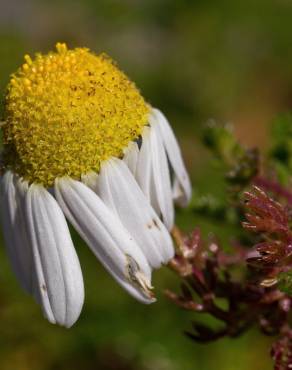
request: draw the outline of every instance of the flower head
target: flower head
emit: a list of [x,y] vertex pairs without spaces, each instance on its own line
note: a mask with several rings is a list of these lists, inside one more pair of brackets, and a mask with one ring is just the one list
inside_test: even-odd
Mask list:
[[12,77],[7,90],[4,116],[1,191],[3,229],[8,253],[14,270],[24,289],[33,295],[50,321],[69,327],[77,320],[82,308],[84,296],[83,279],[79,261],[74,248],[65,218],[71,223],[107,270],[133,296],[143,303],[150,303],[155,300],[151,284],[151,271],[167,263],[173,256],[174,250],[168,230],[173,227],[174,211],[174,201],[182,205],[187,205],[191,194],[190,184],[175,137],[166,119],[161,112],[147,104],[135,86],[106,54],[96,55],[84,48],[68,50],[65,44],[57,43],[55,52],[51,52],[46,55],[36,54],[35,59],[25,55],[25,63]]
[[105,55],[96,56],[84,47],[68,51],[65,44],[57,44],[57,52],[52,52],[46,55],[37,54],[34,61],[26,54],[26,63],[13,75],[8,87],[5,108],[4,144],[5,144],[4,159],[5,166],[14,170],[30,183],[35,182],[48,186],[53,185],[55,178],[67,175],[75,179],[80,179],[82,174],[92,171],[99,171],[101,162],[112,157],[120,157],[128,143],[138,138],[147,122],[150,109],[132,82],[118,69],[110,58]]

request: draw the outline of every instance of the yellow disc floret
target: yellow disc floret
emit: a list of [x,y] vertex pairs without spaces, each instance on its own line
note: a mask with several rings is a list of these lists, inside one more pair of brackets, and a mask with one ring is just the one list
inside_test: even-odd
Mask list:
[[37,182],[50,187],[56,178],[66,175],[76,179],[90,171],[99,171],[100,163],[112,156],[119,157],[129,142],[137,138],[141,133],[148,120],[149,108],[133,83],[120,71],[109,57],[103,54],[95,55],[85,48],[67,49],[66,45],[58,43],[56,47],[57,51],[45,55],[37,54],[34,61],[26,54],[24,64],[12,77],[9,83],[5,102],[4,123],[3,129],[4,145],[3,155],[5,168],[10,168],[30,182]]

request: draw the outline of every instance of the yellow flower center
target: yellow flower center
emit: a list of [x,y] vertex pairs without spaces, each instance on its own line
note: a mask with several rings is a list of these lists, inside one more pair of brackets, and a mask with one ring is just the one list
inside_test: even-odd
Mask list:
[[57,52],[51,52],[46,55],[37,54],[33,61],[27,54],[25,58],[26,62],[12,77],[9,83],[5,103],[3,137],[4,146],[3,157],[5,168],[10,168],[30,182],[37,182],[50,187],[56,178],[66,175],[76,179],[90,171],[99,171],[100,163],[112,156],[119,157],[128,143],[139,136],[148,119],[149,108],[133,83],[120,71],[109,57],[104,54],[95,55],[85,48],[67,49],[66,45],[58,43],[56,47]]

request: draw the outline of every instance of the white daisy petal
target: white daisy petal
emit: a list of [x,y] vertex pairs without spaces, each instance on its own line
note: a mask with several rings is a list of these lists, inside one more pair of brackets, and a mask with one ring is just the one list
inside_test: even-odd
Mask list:
[[72,326],[79,316],[81,311],[84,299],[84,294],[83,279],[79,261],[72,242],[67,224],[62,211],[53,197],[43,186],[32,184],[27,191],[26,202],[26,212],[28,229],[32,247],[34,261],[37,280],[37,287],[38,291],[37,296],[41,301],[45,315],[52,322],[56,322],[61,325],[68,327]]
[[139,155],[136,172],[136,179],[140,187],[147,199],[148,199],[158,215],[162,215],[164,223],[169,230],[173,227],[174,214],[170,176],[166,155],[160,138],[154,128],[157,123],[152,119],[153,127],[145,127],[142,136],[142,144]]
[[63,178],[55,180],[55,191],[56,197],[65,214],[75,228],[91,249],[96,256],[104,266],[121,285],[133,296],[144,303],[150,303],[154,301],[151,291],[151,269],[144,255],[134,240],[121,223],[119,219],[92,190],[80,182],[67,178]]
[[173,198],[175,202],[176,203],[183,207],[183,206],[187,206],[189,200],[186,198],[185,193],[176,175],[174,175],[173,184],[172,195],[173,193]]
[[136,175],[135,177],[142,191],[150,201],[150,192],[152,172],[152,155],[151,151],[150,132],[150,127],[145,127],[143,131],[142,138],[142,145],[140,149],[136,169]]
[[[191,198],[191,184],[182,158],[181,151],[178,144],[172,129],[165,116],[159,110],[154,108],[152,112],[158,124],[163,142],[169,160],[174,172],[175,176],[177,180],[174,186],[174,195],[176,202],[182,206],[186,206],[189,202]],[[179,183],[178,187],[177,181]]]
[[11,171],[7,171],[1,179],[1,216],[6,248],[12,267],[17,278],[23,289],[30,293],[32,292],[32,255],[29,243],[21,205],[21,194],[19,194],[18,186],[15,186],[15,184],[21,187],[28,187],[24,183],[20,183],[15,175]]
[[96,187],[97,178],[98,176],[96,172],[92,171],[85,174],[81,175],[81,179],[84,184],[85,184],[90,188],[94,190]]
[[123,160],[126,164],[134,176],[136,175],[136,172],[139,155],[139,150],[138,146],[136,142],[130,142],[128,146],[124,152],[124,155]]
[[151,116],[149,121],[151,128],[150,132],[150,136],[152,159],[152,165],[153,177],[154,189],[152,186],[152,192],[154,199],[151,204],[158,204],[162,215],[163,221],[169,231],[172,229],[174,221],[174,212],[170,174],[167,158],[160,135],[157,123]]
[[173,256],[174,250],[170,236],[165,227],[154,211],[124,162],[115,158],[106,162],[102,165],[101,170],[96,183],[96,191],[104,202],[118,215],[122,223],[140,246],[150,265],[154,268],[158,268],[163,263],[167,263]]

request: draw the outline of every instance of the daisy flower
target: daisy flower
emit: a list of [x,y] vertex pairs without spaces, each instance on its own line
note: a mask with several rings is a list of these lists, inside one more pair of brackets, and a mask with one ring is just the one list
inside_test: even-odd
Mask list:
[[40,305],[46,318],[51,322],[70,327],[79,317],[84,299],[83,278],[78,258],[72,242],[66,219],[70,222],[106,269],[127,292],[143,303],[155,302],[151,284],[151,273],[173,257],[174,249],[169,232],[172,228],[174,220],[174,201],[185,206],[191,197],[191,187],[176,139],[164,115],[146,103],[135,86],[106,54],[96,55],[85,48],[68,49],[65,44],[57,43],[55,52],[50,52],[46,55],[36,54],[34,60],[26,54],[25,62],[12,77],[8,85],[4,109],[2,167],[2,173],[0,182],[2,223],[6,246],[13,269],[22,287],[35,298]]

